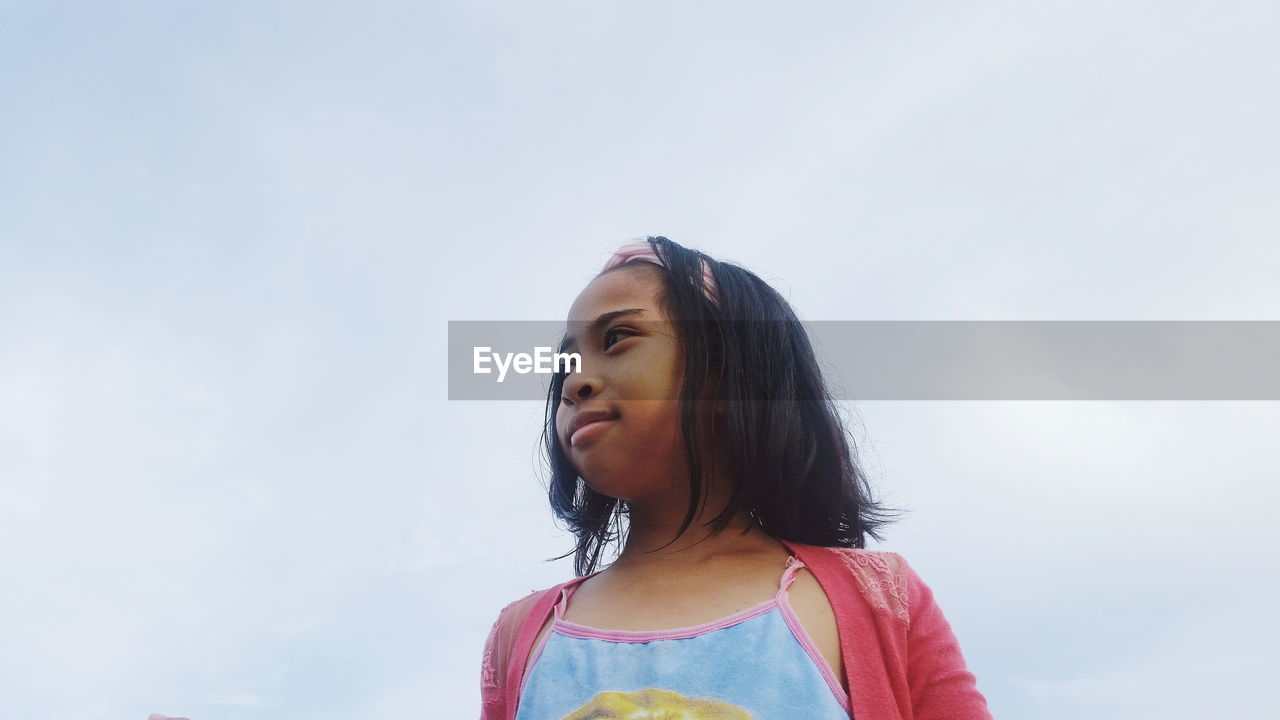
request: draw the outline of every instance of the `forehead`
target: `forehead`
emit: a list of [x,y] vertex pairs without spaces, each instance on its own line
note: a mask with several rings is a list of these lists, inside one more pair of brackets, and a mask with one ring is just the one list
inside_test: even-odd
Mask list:
[[660,314],[659,301],[662,285],[656,268],[646,271],[641,267],[627,266],[621,269],[608,272],[594,278],[578,296],[570,308],[567,320],[571,323],[590,322],[602,313],[623,308],[645,308],[649,314]]

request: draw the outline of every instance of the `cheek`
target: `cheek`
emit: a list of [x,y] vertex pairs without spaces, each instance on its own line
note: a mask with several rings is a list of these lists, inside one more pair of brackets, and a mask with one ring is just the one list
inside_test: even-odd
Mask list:
[[631,437],[635,447],[653,452],[665,452],[682,443],[680,429],[680,407],[677,401],[648,401],[635,404],[628,420],[634,421],[628,433]]
[[570,414],[566,411],[558,409],[555,415],[555,438],[562,450],[567,453],[569,450],[568,438],[565,432],[567,428]]

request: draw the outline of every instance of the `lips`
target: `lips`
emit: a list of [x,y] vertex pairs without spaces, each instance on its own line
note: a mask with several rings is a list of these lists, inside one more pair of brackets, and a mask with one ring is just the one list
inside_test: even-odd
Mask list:
[[577,413],[570,421],[567,429],[567,433],[570,439],[570,445],[575,445],[575,437],[579,431],[587,427],[593,423],[615,420],[618,414],[604,411],[588,411]]

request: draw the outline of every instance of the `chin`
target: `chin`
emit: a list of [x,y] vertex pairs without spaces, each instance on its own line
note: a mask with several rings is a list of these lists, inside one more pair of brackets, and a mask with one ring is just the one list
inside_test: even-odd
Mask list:
[[579,474],[587,486],[596,492],[611,498],[624,499],[634,495],[628,491],[628,484],[620,481],[614,473],[600,467],[590,467],[582,470]]

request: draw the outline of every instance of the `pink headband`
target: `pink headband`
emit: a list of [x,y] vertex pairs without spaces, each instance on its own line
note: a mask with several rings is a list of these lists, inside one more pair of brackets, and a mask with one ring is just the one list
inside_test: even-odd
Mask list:
[[[665,264],[655,252],[649,242],[644,241],[624,244],[620,246],[604,265],[601,272],[623,265],[639,261],[650,262],[665,268]],[[718,306],[718,296],[717,287],[714,276],[708,263],[703,258],[700,262],[702,270],[704,295],[714,304]]]

